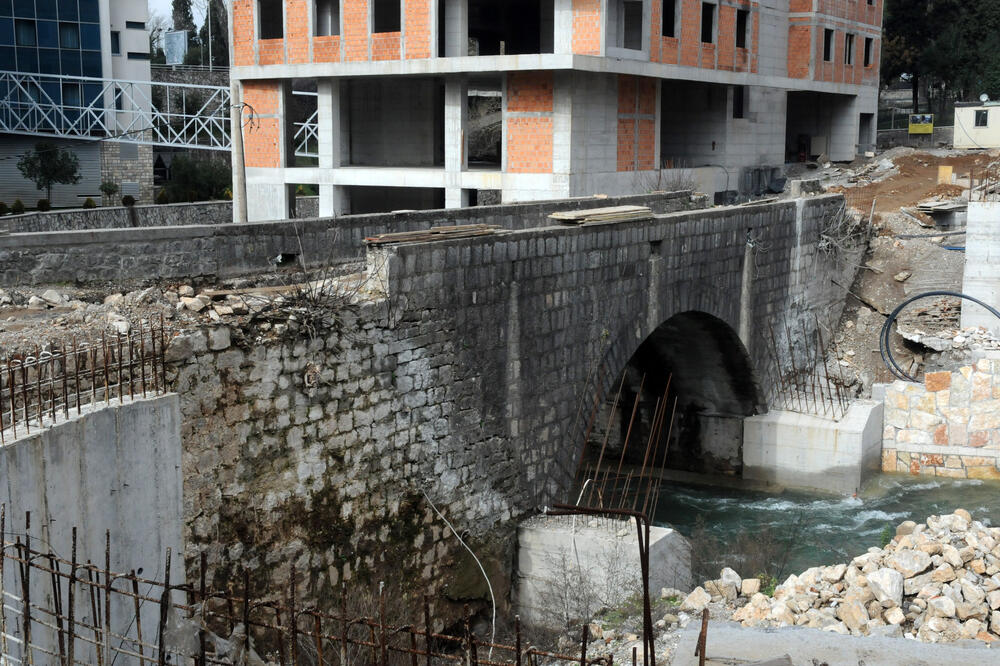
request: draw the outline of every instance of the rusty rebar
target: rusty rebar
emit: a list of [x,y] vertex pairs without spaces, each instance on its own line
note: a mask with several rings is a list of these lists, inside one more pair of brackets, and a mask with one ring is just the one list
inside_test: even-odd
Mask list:
[[[595,490],[594,486],[597,486],[596,478],[600,471],[605,451],[610,434],[610,430],[621,394],[624,387],[625,379],[625,374],[623,373],[619,388],[616,394],[605,430],[604,437],[596,468],[594,472],[594,481],[591,485],[590,491],[588,495],[588,503],[592,501]],[[599,495],[603,494],[603,483]],[[626,443],[628,438],[626,436]]]
[[[71,536],[71,562],[69,579],[68,584],[68,620],[67,624],[68,640],[68,663],[72,666],[75,664],[74,656],[75,650],[75,596],[76,580],[77,558],[77,527],[73,526]],[[0,567],[2,567],[2,562],[0,562]]]
[[[141,614],[141,604],[139,596],[139,586],[135,570],[131,570],[131,581],[133,594],[134,610],[134,614],[136,626],[137,644],[138,649],[140,666],[145,663],[144,652],[144,645],[142,639]],[[199,634],[204,633],[199,623]],[[204,659],[203,655],[200,664],[204,665]]]
[[6,524],[6,504],[0,504],[0,653],[4,654],[8,654],[5,604],[4,563],[7,558],[5,530]]

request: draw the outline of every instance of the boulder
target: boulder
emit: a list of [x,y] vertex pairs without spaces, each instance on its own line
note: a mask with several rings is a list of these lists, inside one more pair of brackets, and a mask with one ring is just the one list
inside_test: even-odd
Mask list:
[[887,559],[890,566],[901,574],[905,578],[909,579],[921,573],[929,568],[932,562],[930,555],[921,551],[913,550],[902,550],[896,552]]
[[700,612],[705,609],[711,600],[711,596],[703,587],[697,587],[685,598],[680,607],[681,611],[693,612],[695,613]]
[[846,600],[837,606],[836,617],[841,620],[848,629],[853,630],[858,630],[866,625],[870,618],[867,610],[864,604],[857,600]]
[[901,605],[903,594],[903,575],[894,569],[882,568],[867,576],[868,585],[878,602],[888,607]]
[[948,597],[944,596],[940,596],[928,600],[928,612],[935,617],[956,617],[956,605],[954,601]]
[[740,592],[743,597],[750,597],[759,592],[761,584],[760,578],[748,578],[743,580],[742,578]]

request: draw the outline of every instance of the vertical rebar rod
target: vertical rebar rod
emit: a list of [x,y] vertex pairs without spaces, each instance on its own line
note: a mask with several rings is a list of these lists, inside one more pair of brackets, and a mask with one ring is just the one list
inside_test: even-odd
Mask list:
[[382,666],[388,666],[388,660],[386,626],[385,599],[383,582],[380,582],[379,589],[379,604],[378,611],[379,615],[380,635],[379,639],[380,645],[381,660]]
[[20,365],[21,373],[22,404],[25,428],[27,433],[30,434],[30,419],[29,410],[28,387],[28,380],[27,369],[22,359],[22,361]]
[[49,565],[52,593],[52,602],[54,611],[54,617],[56,625],[58,648],[60,663],[66,664],[66,660],[63,619],[63,612],[61,592],[61,588],[59,583],[60,567],[59,563],[50,551],[47,557]]
[[30,609],[31,605],[30,595],[31,553],[31,540],[30,536],[31,518],[31,511],[25,511],[24,564],[22,571],[23,597],[22,595],[24,628],[24,645],[26,649],[26,659],[28,664],[34,664],[33,649],[31,635],[31,625],[32,621]]
[[[144,649],[142,637],[141,620],[141,613],[139,587],[135,570],[131,570],[130,575],[133,595],[137,642],[137,648],[140,666],[145,665]],[[201,664],[204,663],[202,658]]]
[[111,566],[110,545],[110,530],[106,528],[105,559],[105,611],[104,615],[105,629],[104,633],[106,658],[107,663],[112,664],[111,645],[111,635],[112,631],[111,622],[111,605],[112,587],[113,583]]
[[103,641],[101,630],[102,625],[99,595],[97,588],[99,584],[99,577],[95,585],[94,572],[94,568],[89,559],[87,562],[87,583],[90,593],[90,597],[94,637],[93,642],[95,654],[98,662],[98,666],[103,666],[104,662],[103,651],[99,648]]
[[74,379],[76,402],[77,415],[79,416],[82,411],[81,405],[80,382],[80,358],[75,336],[74,336],[72,340],[74,360]]
[[290,569],[289,594],[289,614],[290,636],[290,658],[292,666],[295,666],[298,662],[298,629],[297,622],[298,618],[296,610],[296,567],[293,562]]
[[131,331],[128,336],[128,350],[129,354],[128,367],[129,396],[130,400],[134,398],[134,338]]
[[[68,419],[70,406],[69,403],[68,378],[69,368],[68,358],[65,347],[64,345],[63,350],[62,386],[63,406],[64,418]],[[0,413],[2,413],[2,409],[0,409]]]
[[[346,582],[341,582],[341,610],[342,628],[343,630],[341,644],[340,664],[347,664],[348,648],[348,641],[349,627],[347,613]],[[430,659],[428,656],[428,666],[430,665]],[[425,609],[426,607],[426,596],[425,598]]]
[[[669,452],[669,442],[672,437],[672,433],[675,421],[677,406],[679,397],[675,396],[675,398],[667,433],[667,444],[664,455],[664,465],[666,462],[666,457]],[[662,486],[663,476],[661,473],[658,480],[655,491],[655,497],[650,518],[655,517],[660,497],[660,490]]]
[[77,560],[77,528],[73,526],[71,536],[71,564],[68,585],[68,619],[67,623],[68,645],[68,662],[71,666],[75,666],[75,595]]
[[159,666],[165,666],[166,662],[164,635],[170,601],[170,594],[171,586],[170,582],[171,564],[171,548],[166,548],[165,567],[165,576],[163,586],[163,591],[161,597],[159,618],[157,636],[157,662]]
[[91,373],[91,407],[95,406],[97,402],[97,395],[96,391],[97,383],[96,365],[97,361],[97,352],[96,347],[91,347],[90,351]]
[[12,430],[12,435],[15,440],[17,437],[17,423],[16,400],[16,373],[8,360],[8,381],[10,397],[10,419]]
[[206,574],[207,552],[203,549],[200,553],[199,586],[199,600],[201,604],[201,609],[202,617],[199,623],[199,666],[206,666],[206,647],[205,624],[208,612],[207,604],[206,583]]
[[[597,465],[594,472],[594,477],[595,481],[592,485],[588,497],[588,504],[592,504],[592,499],[596,484],[596,477],[600,472],[601,467],[606,446],[610,435],[610,431],[624,385],[626,377],[624,372],[611,409],[606,427]],[[586,448],[586,441],[584,445]]]
[[165,362],[165,356],[166,346],[164,324],[164,319],[162,313],[160,315],[160,328],[159,332],[160,338],[160,363],[162,384],[164,393],[167,393],[167,382]]
[[106,337],[106,333],[102,332],[103,369],[104,381],[104,400],[106,404],[110,404],[110,379],[109,356],[109,347]]
[[432,632],[428,597],[425,593],[423,596],[423,610],[424,616],[425,638],[426,666],[432,666],[431,636]]
[[[322,633],[321,634],[322,625],[319,615],[314,615],[315,646],[317,653],[317,660],[316,662],[318,666],[323,666],[324,663]],[[411,631],[411,640],[413,635]]]
[[519,615],[515,615],[515,666],[521,666],[521,654],[522,650],[521,643],[522,638],[521,635],[521,627]]
[[35,350],[36,396],[36,410],[39,428],[43,428],[44,407],[42,393],[42,385],[43,363],[40,357],[40,352],[36,345]]
[[123,359],[122,336],[120,332],[117,332],[117,379],[119,404],[123,404],[124,398],[124,392]]
[[7,634],[5,604],[4,565],[7,555],[7,547],[5,533],[6,505],[0,503],[0,653],[5,654],[9,654],[7,643]]
[[[6,408],[3,399],[4,395],[3,384],[3,373],[0,371],[0,444],[4,444],[4,433],[5,427],[3,414]],[[0,548],[2,548],[2,539],[0,539]],[[0,604],[2,604],[2,596],[0,596]],[[10,389],[9,385],[7,389]]]
[[157,368],[157,356],[156,337],[152,322],[150,322],[150,327],[149,331],[150,337],[150,359],[152,390],[154,395],[159,394],[159,382]]
[[145,352],[144,331],[140,320],[139,340],[140,366],[140,374],[141,386],[143,398],[145,398],[147,393],[146,373]]
[[[250,574],[248,569],[244,568],[243,573],[244,601],[243,606],[243,625],[245,633],[244,665],[249,663],[249,654],[251,647],[250,613],[251,607],[250,584]],[[290,611],[291,619],[291,623],[294,624],[294,610]]]

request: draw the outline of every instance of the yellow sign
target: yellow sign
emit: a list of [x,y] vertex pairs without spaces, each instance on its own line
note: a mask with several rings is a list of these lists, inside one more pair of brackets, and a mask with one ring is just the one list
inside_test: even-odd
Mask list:
[[911,114],[909,117],[909,134],[933,134],[934,124],[934,114]]

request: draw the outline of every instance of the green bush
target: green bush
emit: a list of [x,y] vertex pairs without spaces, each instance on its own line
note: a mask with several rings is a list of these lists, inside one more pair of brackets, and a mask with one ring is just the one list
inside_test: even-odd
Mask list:
[[84,200],[83,207],[85,209],[92,209],[97,207],[96,201],[89,197]]
[[121,202],[123,206],[130,207],[134,206],[136,202],[135,198],[131,195],[126,195],[122,197]]
[[11,208],[12,214],[20,214],[24,213],[25,209],[23,202],[19,199],[16,199]]
[[169,203],[169,199],[166,193],[166,189],[161,189],[158,193],[155,199],[156,204],[162,205]]
[[119,191],[119,186],[113,181],[107,180],[102,182],[99,188],[100,190],[105,196],[112,197]]
[[0,216],[9,214],[9,209],[5,202],[0,201]]
[[170,168],[170,178],[165,184],[164,188],[168,202],[175,203],[227,199],[226,192],[232,187],[232,172],[228,163],[215,159],[197,159],[182,155],[178,155],[173,158]]
[[39,211],[45,212],[51,210],[51,205],[49,199],[42,199],[37,202],[36,208]]

